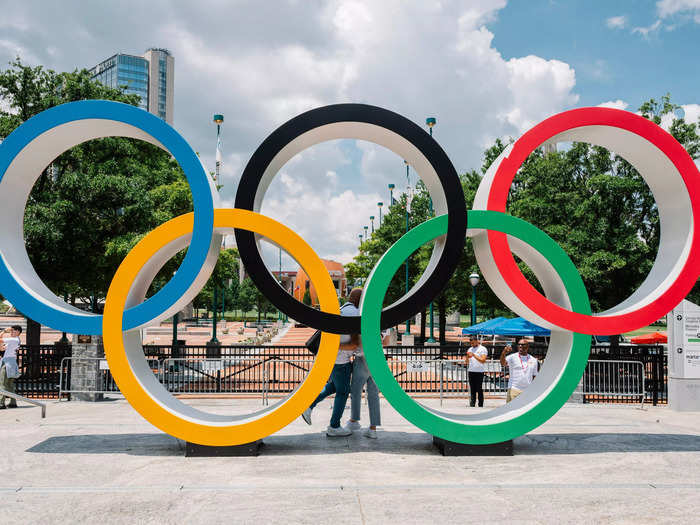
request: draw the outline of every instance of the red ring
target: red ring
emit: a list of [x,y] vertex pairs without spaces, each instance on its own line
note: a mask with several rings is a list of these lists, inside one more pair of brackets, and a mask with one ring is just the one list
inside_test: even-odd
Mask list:
[[508,193],[516,173],[529,154],[551,137],[573,128],[597,125],[611,126],[629,131],[647,140],[661,150],[671,161],[680,173],[689,194],[693,215],[693,240],[687,260],[677,279],[658,298],[647,305],[629,313],[606,316],[579,314],[558,306],[539,293],[524,277],[513,257],[505,234],[493,231],[487,233],[494,261],[503,278],[515,295],[537,315],[560,328],[586,334],[616,334],[636,329],[657,320],[678,305],[691,289],[700,275],[700,248],[697,237],[700,226],[700,172],[689,154],[671,135],[647,119],[627,111],[596,107],[570,110],[548,118],[528,131],[515,143],[509,156],[503,159],[494,177],[488,198],[487,209],[505,213]]

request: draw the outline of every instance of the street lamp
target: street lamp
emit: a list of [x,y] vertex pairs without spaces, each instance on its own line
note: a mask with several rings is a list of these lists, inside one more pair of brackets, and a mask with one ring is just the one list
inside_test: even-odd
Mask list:
[[[432,300],[429,305],[430,334],[427,342],[431,343],[435,343],[434,334],[434,306]],[[428,117],[426,120],[426,124],[429,128],[430,135],[432,138],[432,129],[436,122],[436,118],[432,117]],[[429,202],[429,211],[431,218],[433,214],[433,208],[432,197],[430,197]]]
[[391,207],[394,203],[393,195],[393,191],[395,187],[395,184],[391,183],[387,185],[388,186],[390,193],[389,207]]
[[382,210],[383,202],[378,202],[377,204],[379,211],[379,226],[381,229],[382,221]]
[[469,281],[472,287],[472,296],[471,319],[471,326],[476,325],[476,287],[479,282],[479,275],[474,271],[469,277]]
[[361,233],[357,235],[360,240],[360,249],[363,241],[363,234]]
[[219,114],[215,114],[213,117],[213,121],[217,124],[217,143],[216,152],[215,175],[215,180],[218,186],[219,184],[221,162],[222,160],[221,153],[220,132],[221,124],[223,123],[224,119],[223,115]]
[[[215,176],[217,191],[219,191],[222,186],[220,183],[220,170],[222,161],[220,137],[220,130],[224,120],[224,116],[220,114],[214,114],[213,121],[217,126],[217,140],[216,153]],[[216,283],[214,283],[213,290],[213,312],[212,337],[206,344],[219,347],[220,343],[217,337],[217,322],[218,300],[218,287]]]
[[[176,347],[179,353],[178,340],[178,336],[177,332],[179,317],[179,312],[175,312],[173,316],[173,321],[172,344],[172,349],[171,354],[176,354]],[[172,355],[172,357],[179,357],[179,355]],[[177,272],[175,271],[173,273],[173,278]]]
[[364,232],[364,239],[367,240],[368,236],[368,226],[363,226]]
[[[406,204],[405,227],[406,234],[409,230],[409,217],[412,194],[410,183],[409,163],[404,159],[404,163],[406,167],[406,176],[407,180],[406,195]],[[405,264],[405,293],[408,294],[409,290],[409,257],[407,257]],[[406,322],[404,335],[410,335],[410,317]],[[390,190],[393,190],[393,184],[389,184]]]
[[374,216],[372,215],[368,218],[370,218],[371,224],[371,232],[373,235],[374,231]]

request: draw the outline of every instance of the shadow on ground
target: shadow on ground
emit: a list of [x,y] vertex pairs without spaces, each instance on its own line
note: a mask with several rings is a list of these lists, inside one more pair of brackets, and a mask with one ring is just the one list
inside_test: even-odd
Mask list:
[[564,433],[560,434],[530,434],[514,439],[515,454],[532,455],[561,454],[590,454],[612,452],[667,452],[700,451],[700,435],[675,434],[633,433]]
[[[572,433],[568,434],[531,434],[514,439],[515,455],[588,454],[615,452],[665,452],[700,451],[700,436],[676,434],[606,433]],[[263,455],[300,455],[349,454],[365,452],[405,455],[440,455],[432,443],[432,437],[428,434],[382,431],[378,440],[371,440],[356,434],[347,438],[328,438],[323,432],[288,435],[273,435],[264,439]],[[184,456],[184,442],[165,434],[89,434],[85,435],[55,436],[38,443],[25,451],[33,453],[84,454],[124,454],[140,456]]]

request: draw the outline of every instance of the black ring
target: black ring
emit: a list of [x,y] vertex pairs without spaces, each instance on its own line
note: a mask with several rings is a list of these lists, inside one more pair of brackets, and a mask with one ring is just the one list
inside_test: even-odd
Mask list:
[[[456,269],[464,247],[467,224],[466,204],[459,176],[447,155],[437,142],[420,127],[401,115],[379,107],[361,104],[337,104],[314,109],[297,116],[285,123],[268,136],[255,152],[246,166],[236,193],[235,207],[253,211],[258,187],[267,168],[278,153],[293,140],[305,133],[321,126],[343,122],[355,122],[371,124],[387,129],[404,138],[420,151],[436,172],[446,199],[448,214],[448,225],[445,244],[434,270],[410,297],[400,299],[382,312],[381,321],[382,328],[398,325],[424,309],[442,290]],[[245,230],[235,229],[235,237],[243,265],[256,286],[276,307],[291,318],[311,327],[331,333],[348,334],[360,332],[360,316],[342,316],[322,312],[301,303],[281,287],[267,268],[258,249],[255,234]]]

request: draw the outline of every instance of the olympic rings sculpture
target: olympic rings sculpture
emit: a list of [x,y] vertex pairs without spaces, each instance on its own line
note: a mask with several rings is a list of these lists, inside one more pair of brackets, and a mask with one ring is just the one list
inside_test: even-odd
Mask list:
[[[0,293],[29,317],[63,332],[103,335],[106,356],[115,381],[128,401],[146,420],[165,432],[193,443],[222,446],[248,443],[274,433],[295,419],[309,406],[329,377],[339,348],[339,334],[361,332],[365,357],[376,383],[390,404],[409,421],[435,436],[455,442],[477,444],[498,443],[526,433],[546,421],[566,402],[581,378],[588,359],[591,335],[619,333],[646,325],[667,313],[686,296],[700,275],[698,232],[700,228],[700,172],[686,150],[664,130],[636,114],[608,108],[583,108],[560,113],[536,125],[502,153],[485,174],[471,210],[467,212],[457,172],[444,151],[432,137],[405,117],[381,108],[358,104],[340,104],[314,109],[292,119],[273,132],[253,154],[242,175],[233,209],[220,209],[216,190],[196,154],[182,137],[164,121],[135,107],[108,101],[81,101],[54,107],[26,121],[0,144]],[[58,154],[84,141],[107,136],[133,137],[150,142],[171,153],[181,166],[193,192],[194,212],[172,219],[145,236],[124,259],[109,287],[103,316],[86,313],[68,305],[49,290],[31,266],[23,240],[24,204],[41,172]],[[212,273],[224,235],[234,232],[247,273],[275,306],[293,318],[323,332],[319,353],[306,378],[292,395],[273,406],[246,416],[225,416],[206,413],[180,402],[159,383],[147,364],[141,345],[139,329],[174,315],[198,293]],[[341,317],[333,284],[319,257],[293,230],[259,213],[266,189],[279,169],[298,152],[319,142],[342,138],[363,139],[385,146],[412,164],[427,186],[438,216],[410,230],[384,254],[366,281],[359,318]],[[532,225],[505,213],[506,199],[515,174],[527,156],[545,141],[583,141],[606,147],[630,161],[649,186],[657,202],[661,225],[660,249],[647,279],[628,299],[607,311],[593,315],[583,281],[570,259],[552,239]],[[513,401],[491,411],[465,415],[447,414],[422,405],[404,393],[388,368],[381,346],[380,329],[397,324],[420,311],[438,294],[455,270],[466,236],[471,237],[480,270],[498,297],[516,313],[551,330],[550,345],[542,368],[530,387]],[[277,284],[260,256],[258,241],[263,236],[289,253],[309,275],[317,291],[321,308],[318,312],[296,301]],[[407,295],[382,311],[384,297],[392,276],[405,259],[421,245],[435,239],[433,253],[425,272]],[[172,281],[145,301],[146,290],[159,270],[175,253],[188,246],[187,254]],[[531,268],[545,293],[541,295],[521,274],[513,253]]]

